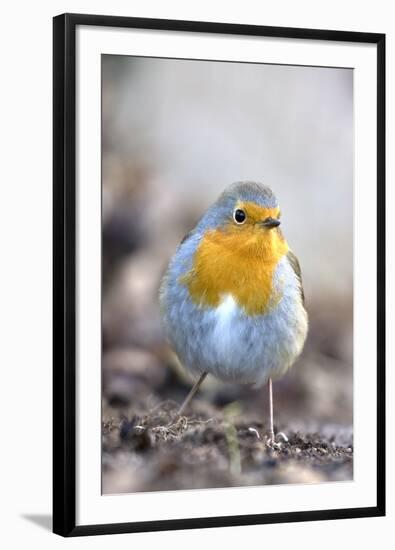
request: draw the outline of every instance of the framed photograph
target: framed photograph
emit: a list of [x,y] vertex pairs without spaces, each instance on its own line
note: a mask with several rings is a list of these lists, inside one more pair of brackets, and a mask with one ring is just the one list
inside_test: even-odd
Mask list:
[[66,14],[54,18],[53,52],[54,106],[53,114],[54,258],[53,366],[54,408],[53,532],[70,536],[378,516],[385,514],[385,40],[384,34],[187,21]]

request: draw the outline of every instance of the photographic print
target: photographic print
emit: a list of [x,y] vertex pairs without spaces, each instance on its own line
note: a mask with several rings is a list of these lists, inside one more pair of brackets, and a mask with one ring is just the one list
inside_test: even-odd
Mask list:
[[382,516],[385,509],[385,34],[78,14],[64,14],[54,18],[53,279],[53,531],[61,536],[75,536]]
[[287,484],[309,484],[352,481],[353,470],[353,69],[341,68],[102,55],[102,490],[104,494]]

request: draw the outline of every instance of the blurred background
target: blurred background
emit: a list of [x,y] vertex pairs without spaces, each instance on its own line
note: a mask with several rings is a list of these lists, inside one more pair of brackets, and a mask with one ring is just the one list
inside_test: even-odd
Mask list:
[[[301,264],[310,331],[303,355],[286,376],[274,385],[275,421],[284,431],[316,432],[348,441],[352,439],[353,276],[353,70],[344,69],[106,56],[102,56],[102,156],[103,240],[103,492],[116,492],[240,484],[216,475],[214,479],[185,480],[178,464],[169,469],[168,483],[163,483],[163,463],[152,453],[143,459],[157,472],[136,482],[136,471],[142,473],[138,449],[153,446],[148,438],[126,450],[120,442],[132,424],[166,402],[182,402],[192,383],[165,342],[160,322],[158,300],[159,281],[180,240],[227,185],[237,180],[254,180],[268,184],[278,196],[282,212],[282,230]],[[230,405],[238,418],[264,428],[267,414],[267,391],[217,382],[209,377],[205,382],[194,405],[194,413],[203,418],[221,415]],[[349,479],[349,469],[334,478]],[[256,483],[256,477],[245,482]]]

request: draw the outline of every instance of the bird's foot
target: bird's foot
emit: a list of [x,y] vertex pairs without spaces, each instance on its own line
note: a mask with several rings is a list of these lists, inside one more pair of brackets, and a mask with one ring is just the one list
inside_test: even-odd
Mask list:
[[277,449],[281,448],[282,443],[287,442],[288,442],[288,438],[283,432],[279,432],[276,434],[274,434],[274,431],[270,431],[268,435],[266,440],[266,444],[268,447]]

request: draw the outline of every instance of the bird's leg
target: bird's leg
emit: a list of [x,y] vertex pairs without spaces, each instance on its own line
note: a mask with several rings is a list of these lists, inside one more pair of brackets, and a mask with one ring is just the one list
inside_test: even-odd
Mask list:
[[[273,397],[272,380],[273,379],[269,378],[268,387],[269,385],[269,419],[270,417],[269,436],[267,442],[268,445],[275,446],[279,446],[275,440],[274,428],[273,415]],[[288,440],[287,436],[283,432],[279,432],[277,435],[282,438],[284,442],[287,442]]]
[[200,386],[206,377],[207,376],[207,372],[203,372],[192,388],[182,404],[178,410],[177,415],[181,416],[186,407],[187,407],[194,396],[197,392]]
[[269,392],[269,416],[270,420],[269,435],[268,444],[273,443],[275,440],[274,432],[273,411],[273,397],[272,384],[272,380],[270,377],[268,382]]

